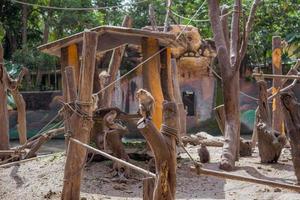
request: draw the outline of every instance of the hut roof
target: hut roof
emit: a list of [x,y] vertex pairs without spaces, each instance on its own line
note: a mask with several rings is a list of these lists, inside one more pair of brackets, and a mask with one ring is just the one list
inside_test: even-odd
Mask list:
[[[101,26],[90,29],[90,31],[94,31],[98,33],[98,37],[97,52],[103,52],[108,51],[122,45],[127,44],[132,44],[141,45],[141,38],[154,38],[158,40],[161,46],[169,45],[172,47],[176,46],[176,35],[170,33],[166,33],[146,30],[122,27],[110,26]],[[66,47],[72,44],[78,44],[81,48],[83,39],[83,33],[85,32],[80,32],[64,38],[42,45],[37,48],[43,52],[48,54],[53,55],[60,57],[60,52],[61,48]]]

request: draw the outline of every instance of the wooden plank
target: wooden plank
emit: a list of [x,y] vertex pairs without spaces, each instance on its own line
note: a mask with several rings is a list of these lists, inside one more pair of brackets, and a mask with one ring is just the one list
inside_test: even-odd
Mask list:
[[[110,33],[107,35],[115,35],[124,43],[122,44],[129,43],[131,42],[125,40],[131,40],[135,39],[138,43],[142,37],[151,37],[159,40],[160,44],[161,45],[165,45],[171,43],[176,44],[175,41],[176,37],[174,34],[168,33],[157,32],[145,30],[131,28],[111,26],[101,26],[90,29],[90,31],[97,32],[99,37],[98,40],[100,41],[103,33]],[[78,33],[55,41],[50,43],[39,46],[38,49],[43,52],[46,53],[53,55],[60,56],[60,50],[64,47],[70,46],[72,44],[78,43],[82,42],[83,38],[83,32]],[[104,51],[109,49],[102,49]]]
[[[79,92],[78,93],[77,101],[83,103],[79,105],[81,113],[86,113],[85,116],[80,116],[74,112],[70,119],[70,124],[71,137],[76,139],[85,144],[89,143],[90,137],[90,133],[92,126],[92,119],[91,121],[92,113],[92,96],[93,78],[95,70],[95,62],[97,38],[97,33],[95,32],[86,31],[83,36],[82,65],[80,73],[80,81],[78,87]],[[80,188],[81,182],[82,170],[85,164],[87,150],[82,146],[75,143],[69,143],[65,168],[64,179],[64,184],[62,194],[62,199],[68,200],[73,199],[80,199]]]
[[[153,96],[155,100],[155,108],[153,114],[153,122],[158,130],[160,127],[162,123],[162,103],[164,99],[162,91],[161,83],[160,70],[160,59],[159,55],[157,55],[143,65],[142,69],[143,79],[143,87],[150,92]],[[143,60],[145,60],[154,54],[158,51],[159,51],[159,45],[158,41],[154,38],[143,38],[142,41],[142,48]]]
[[[275,35],[272,39],[272,66],[273,74],[278,75],[282,75],[281,54],[282,56],[281,41],[281,37]],[[278,96],[273,99],[272,108],[272,129],[281,133],[284,133],[284,129],[282,111],[280,100],[280,96]],[[273,79],[273,83],[272,92],[273,95],[279,91],[282,84],[282,80],[278,77]]]

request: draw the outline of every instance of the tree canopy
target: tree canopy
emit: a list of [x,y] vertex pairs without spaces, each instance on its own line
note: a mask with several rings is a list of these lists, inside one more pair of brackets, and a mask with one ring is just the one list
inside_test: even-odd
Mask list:
[[[146,1],[140,0],[35,0],[20,0],[20,1],[43,6],[66,8],[94,8],[107,7],[103,9],[83,11],[52,9],[36,6],[24,5],[11,0],[4,0],[0,2],[0,38],[5,49],[5,59],[21,64],[26,65],[31,69],[44,68],[52,68],[56,63],[54,59],[37,52],[35,48],[39,45],[70,35],[88,28],[106,24],[113,25],[120,25],[123,17],[126,13],[134,18],[134,27],[139,28],[149,24],[148,9],[150,2],[153,6],[156,14],[156,20],[158,25],[163,25],[166,9],[166,2],[159,0]],[[257,12],[253,29],[250,39],[246,58],[248,65],[258,65],[269,66],[271,55],[271,39],[273,35],[280,35],[286,42],[286,46],[284,56],[284,62],[290,62],[292,57],[300,54],[300,25],[299,21],[300,15],[300,4],[299,0],[291,0],[283,1],[273,0],[263,1]],[[173,24],[177,23],[186,24],[202,3],[203,5],[200,11],[191,24],[198,27],[203,38],[211,38],[212,34],[208,17],[208,10],[207,3],[202,0],[173,0],[172,5],[172,16],[169,22]],[[251,4],[251,0],[243,0],[244,7],[243,16],[248,16]],[[220,4],[232,5],[232,1],[226,0],[221,0]],[[116,5],[122,5],[118,7],[108,8]],[[228,11],[233,11],[230,7]]]

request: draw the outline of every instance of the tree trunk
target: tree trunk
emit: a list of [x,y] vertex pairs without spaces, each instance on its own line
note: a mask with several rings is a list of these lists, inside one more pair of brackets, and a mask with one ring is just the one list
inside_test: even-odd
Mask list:
[[[223,136],[224,136],[225,118],[225,114],[224,105],[220,105],[214,109],[216,114],[216,119],[220,130]],[[239,155],[243,157],[246,156],[251,156],[252,154],[252,150],[251,141],[246,140],[241,137],[240,138],[240,143],[239,141],[240,146],[239,151]]]
[[239,83],[239,71],[236,71],[233,76],[223,76],[223,92],[225,117],[224,134],[225,142],[224,140],[223,150],[221,158],[220,168],[226,170],[233,170],[235,160],[238,160],[239,154],[239,143],[240,133],[239,102],[239,90],[240,92]]
[[300,113],[299,104],[294,94],[292,93],[282,93],[281,96],[282,107],[286,129],[287,136],[291,145],[291,149],[293,165],[294,165],[295,174],[297,178],[297,183],[299,186],[300,182],[300,147],[299,149],[300,143]]
[[9,148],[9,126],[7,102],[7,88],[5,79],[5,75],[6,71],[4,68],[3,61],[4,63],[3,54],[4,53],[3,50],[1,43],[0,46],[0,150],[8,150]]
[[267,98],[268,97],[267,90],[267,85],[265,81],[258,81],[259,91],[259,108],[258,123],[256,124],[257,128],[258,144],[259,154],[261,158],[261,162],[264,163],[276,163],[278,160],[282,149],[285,144],[285,136],[274,130],[272,130],[272,123],[271,114]]
[[[64,177],[64,184],[62,194],[62,199],[69,200],[76,200],[80,198],[80,187],[82,172],[82,170],[85,164],[87,150],[83,146],[70,142],[68,149]],[[92,102],[93,79],[95,68],[95,64],[97,41],[97,33],[95,32],[86,31],[83,35],[82,65],[80,73],[80,82],[78,86],[78,94],[77,102]],[[92,125],[92,104],[80,104],[79,107],[82,113],[87,113],[82,117],[75,113],[73,113],[70,119],[71,124],[70,129],[72,137],[86,144],[89,143],[90,133]]]
[[26,143],[27,139],[27,135],[26,118],[26,104],[23,97],[17,88],[16,90],[11,90],[11,93],[16,104],[18,115],[17,119],[18,123],[17,127],[19,136],[19,140],[21,145]]
[[[138,128],[147,141],[154,155],[155,160],[156,172],[157,177],[156,177],[154,190],[153,193],[153,200],[164,199],[175,199],[176,187],[176,169],[177,165],[176,156],[176,143],[177,133],[175,132],[177,129],[177,119],[178,115],[176,103],[172,102],[168,102],[164,101],[163,106],[163,124],[160,133],[152,122],[153,121],[146,121],[142,118],[138,123]],[[145,195],[151,197],[151,194]]]

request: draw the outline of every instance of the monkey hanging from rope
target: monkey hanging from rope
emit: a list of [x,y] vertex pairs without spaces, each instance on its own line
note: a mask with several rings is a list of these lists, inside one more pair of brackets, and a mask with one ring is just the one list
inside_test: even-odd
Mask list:
[[152,118],[152,116],[154,108],[155,101],[153,97],[150,92],[147,91],[143,89],[139,89],[136,93],[136,99],[137,99],[139,104],[139,108],[138,112],[144,119],[144,121],[153,119]]

